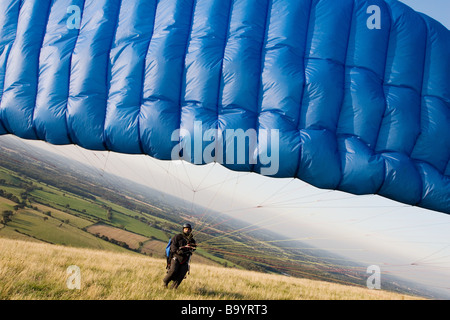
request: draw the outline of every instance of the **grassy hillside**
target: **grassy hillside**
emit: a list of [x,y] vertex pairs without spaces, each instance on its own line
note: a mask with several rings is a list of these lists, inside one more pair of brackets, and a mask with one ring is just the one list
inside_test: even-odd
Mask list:
[[179,222],[187,220],[195,224],[204,223],[203,231],[196,233],[196,239],[201,244],[197,252],[197,257],[207,259],[213,263],[231,267],[276,273],[284,272],[294,276],[309,277],[315,279],[328,279],[333,281],[361,283],[360,278],[356,282],[354,272],[350,270],[350,274],[336,273],[334,265],[326,264],[309,253],[290,248],[284,249],[270,243],[275,238],[266,230],[255,235],[250,232],[230,232],[230,230],[247,230],[246,225],[222,216],[218,213],[212,216],[213,222],[209,225],[204,218],[187,213],[173,203],[137,199],[129,195],[123,195],[117,190],[111,190],[87,177],[83,178],[78,173],[48,165],[45,161],[39,162],[35,155],[31,161],[26,161],[26,153],[15,154],[8,149],[0,159],[0,215],[6,211],[12,212],[7,223],[3,224],[0,216],[0,237],[19,239],[32,239],[50,243],[78,247],[121,251],[129,249],[149,255],[162,257],[164,245],[172,235],[179,231]]
[[[352,264],[331,253],[323,253],[319,256],[314,249],[310,250],[302,243],[286,242],[268,229],[252,228],[247,224],[217,212],[206,218],[186,209],[185,204],[167,194],[163,200],[155,196],[155,192],[112,176],[115,183],[108,183],[106,177],[100,177],[83,166],[67,159],[46,154],[42,158],[37,150],[22,149],[20,145],[4,145],[4,141],[0,146],[0,232],[0,240],[5,239],[23,240],[43,244],[61,245],[67,247],[67,255],[73,248],[103,250],[102,254],[131,253],[146,260],[147,256],[162,259],[165,246],[169,238],[180,231],[180,222],[189,221],[202,228],[193,230],[199,246],[193,258],[193,264],[228,267],[215,274],[227,282],[228,272],[247,270],[263,272],[270,278],[274,274],[283,274],[293,277],[320,280],[365,288],[367,276],[365,267]],[[419,292],[406,284],[390,281],[384,276],[383,289],[409,294]],[[232,298],[232,294],[225,297]]]
[[[385,291],[369,289],[278,275],[271,275],[255,272],[192,263],[190,274],[177,290],[163,288],[162,282],[165,272],[165,260],[127,252],[121,253],[79,248],[72,248],[42,243],[5,239],[0,239],[0,299],[75,299],[94,300],[102,299],[136,300],[147,299],[151,300],[166,299],[201,300],[207,299],[260,300],[274,300],[287,299],[291,300],[312,299],[318,300],[325,299],[353,300],[366,299],[415,299],[414,297]],[[68,279],[67,268],[73,264],[81,269],[81,289],[69,289],[66,283]]]

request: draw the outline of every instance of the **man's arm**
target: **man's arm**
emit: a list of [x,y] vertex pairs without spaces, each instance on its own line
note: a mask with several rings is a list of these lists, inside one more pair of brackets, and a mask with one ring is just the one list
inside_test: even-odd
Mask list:
[[178,235],[174,235],[176,236],[173,236],[170,248],[170,252],[172,253],[176,253],[179,249],[179,242]]

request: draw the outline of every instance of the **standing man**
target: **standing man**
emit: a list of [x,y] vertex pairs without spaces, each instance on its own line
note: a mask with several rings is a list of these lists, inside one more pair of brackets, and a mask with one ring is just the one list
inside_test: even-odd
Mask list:
[[178,288],[185,276],[189,269],[189,264],[191,256],[195,250],[197,246],[192,234],[192,228],[191,224],[187,223],[183,225],[183,232],[174,236],[171,241],[170,249],[170,253],[168,259],[168,270],[166,275],[163,280],[165,288],[167,287],[169,282],[173,280],[172,288]]

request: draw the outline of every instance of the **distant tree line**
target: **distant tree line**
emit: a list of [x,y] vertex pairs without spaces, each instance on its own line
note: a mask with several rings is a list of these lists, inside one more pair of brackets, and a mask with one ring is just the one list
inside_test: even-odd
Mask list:
[[1,223],[5,225],[9,222],[12,221],[11,216],[13,215],[13,211],[9,210],[5,210],[2,212],[1,219],[2,217],[1,222]]
[[21,203],[21,201],[18,197],[11,193],[7,192],[4,190],[0,189],[0,197],[2,197],[7,198],[7,199],[16,203]]

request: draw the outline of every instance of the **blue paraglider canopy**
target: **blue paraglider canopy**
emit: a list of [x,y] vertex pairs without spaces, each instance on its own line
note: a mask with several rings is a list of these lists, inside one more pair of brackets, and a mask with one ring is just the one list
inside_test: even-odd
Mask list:
[[395,0],[126,0],[1,0],[0,5],[0,134],[13,134],[26,139],[41,139],[53,144],[76,144],[88,149],[137,154],[143,153],[162,160],[182,159],[198,164],[218,162],[233,170],[250,171],[277,177],[296,177],[320,188],[335,189],[357,194],[376,194],[405,203],[450,214],[450,32],[441,24]]

